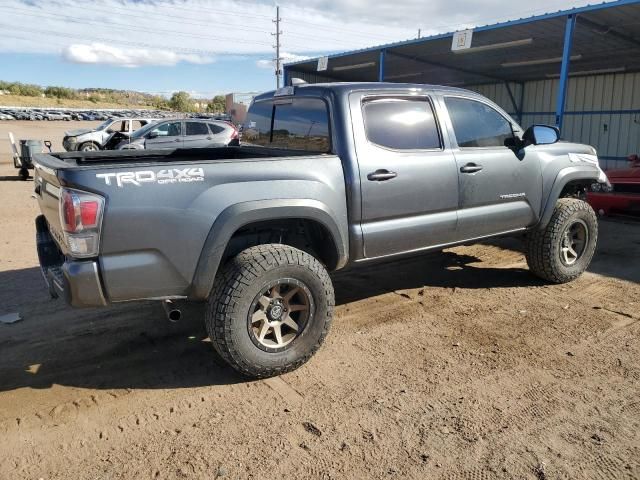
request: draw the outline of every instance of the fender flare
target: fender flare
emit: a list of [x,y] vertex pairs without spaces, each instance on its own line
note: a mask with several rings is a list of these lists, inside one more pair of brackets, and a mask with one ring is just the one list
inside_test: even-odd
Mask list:
[[237,230],[254,222],[283,219],[307,219],[317,221],[323,225],[329,232],[337,249],[338,257],[337,269],[341,268],[346,264],[348,256],[348,240],[347,231],[342,232],[334,218],[334,214],[328,206],[316,200],[304,199],[281,199],[279,200],[265,200],[244,202],[232,205],[223,210],[216,219],[205,241],[195,272],[189,298],[196,300],[206,300],[211,292],[217,271],[229,241]]
[[598,181],[600,174],[599,168],[584,165],[582,166],[574,166],[566,167],[561,170],[557,174],[543,210],[540,220],[537,227],[542,228],[546,227],[550,220],[554,210],[557,201],[566,185],[571,182],[577,180],[585,180]]

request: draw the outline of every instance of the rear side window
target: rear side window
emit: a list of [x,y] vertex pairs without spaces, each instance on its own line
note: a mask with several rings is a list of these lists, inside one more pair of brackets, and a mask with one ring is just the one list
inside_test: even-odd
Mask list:
[[468,99],[453,97],[445,97],[445,102],[452,123],[458,146],[462,148],[505,146],[505,140],[514,136],[510,122],[497,111],[484,103]]
[[327,104],[323,100],[315,98],[295,98],[286,100],[270,101],[256,102],[250,109],[242,141],[256,145],[289,149],[301,150],[325,153],[331,150],[329,119]]
[[398,150],[433,149],[442,148],[433,109],[429,101],[425,100],[391,99],[377,99],[364,102],[363,111],[366,134],[369,141],[380,146]]
[[213,124],[209,124],[209,128],[212,134],[218,134],[223,132],[224,130],[224,128],[218,125]]
[[203,135],[208,135],[209,133],[206,123],[196,122],[186,122],[186,136]]

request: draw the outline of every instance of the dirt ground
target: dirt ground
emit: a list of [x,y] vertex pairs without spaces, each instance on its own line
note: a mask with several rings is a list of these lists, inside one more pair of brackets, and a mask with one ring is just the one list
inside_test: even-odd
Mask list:
[[[334,325],[325,346],[307,365],[280,378],[251,382],[235,374],[215,355],[202,325],[202,307],[188,307],[185,320],[175,325],[166,321],[159,303],[136,303],[98,310],[73,310],[48,298],[37,264],[33,222],[37,209],[30,182],[12,181],[15,169],[0,164],[0,313],[21,312],[22,322],[0,326],[0,479],[23,479],[323,478],[500,479],[640,479],[640,223],[623,220],[601,220],[599,248],[589,272],[570,285],[546,285],[529,275],[517,240],[507,239],[334,274],[338,305]],[[47,125],[45,135],[53,135],[60,125]]]

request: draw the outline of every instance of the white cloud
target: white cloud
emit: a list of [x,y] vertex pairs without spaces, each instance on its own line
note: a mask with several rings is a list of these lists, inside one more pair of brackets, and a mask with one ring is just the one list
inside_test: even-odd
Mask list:
[[[274,0],[101,0],[97,2],[82,0],[0,0],[0,52],[8,52],[64,54],[73,61],[98,62],[129,65],[174,65],[180,61],[195,62],[209,61],[213,57],[248,55],[266,59],[273,57]],[[416,37],[420,27],[423,36],[455,30],[589,3],[590,0],[540,0],[526,6],[512,0],[431,0],[401,0],[374,3],[370,0],[280,0],[282,23],[282,49],[295,55],[313,55],[368,47]],[[262,67],[270,67],[269,60],[259,62]]]
[[183,54],[161,49],[133,48],[125,48],[98,43],[70,45],[63,50],[62,55],[67,61],[84,64],[103,64],[127,67],[152,66],[172,66],[182,61],[199,64],[210,63],[215,60],[211,57],[195,54]]
[[[303,55],[299,55],[291,53],[281,52],[281,58],[283,64],[305,60],[312,58],[308,56]],[[256,65],[260,68],[271,69],[275,69],[275,60],[271,59],[261,59],[256,61]]]

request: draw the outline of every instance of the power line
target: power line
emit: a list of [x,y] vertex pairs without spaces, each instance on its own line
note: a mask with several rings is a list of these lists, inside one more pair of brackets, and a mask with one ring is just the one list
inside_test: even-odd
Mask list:
[[[76,17],[65,15],[29,12],[28,10],[18,9],[13,8],[9,11],[18,15],[57,19],[67,19],[73,22],[82,23],[88,23],[101,26],[108,26],[129,31],[140,31],[154,33],[165,33],[205,40],[232,41],[237,43],[265,45],[269,45],[265,42],[236,39],[228,39],[225,37],[216,37],[197,34],[187,33],[179,31],[162,29],[156,27],[152,29],[126,24],[111,22],[102,22],[90,20],[85,20],[82,22],[78,22]],[[309,39],[316,39],[325,42],[330,42],[338,45],[342,45],[342,41],[333,38],[309,36],[308,34],[300,34],[292,32],[289,34],[294,37]],[[233,25],[233,28],[254,32],[261,32],[268,33],[268,31]],[[211,26],[206,24],[191,22],[180,22],[186,24],[192,24],[198,26]],[[146,17],[128,14],[128,17],[141,18]],[[0,10],[6,8],[0,5]],[[93,8],[96,12],[101,10]]]
[[[207,36],[182,32],[174,30],[141,28],[131,25],[112,22],[103,22],[88,20],[84,20],[80,23],[84,24],[88,23],[96,25],[111,27],[129,31],[140,32],[147,32],[160,34],[165,33],[205,40],[229,41],[236,43],[253,44],[270,45],[265,42],[253,41],[231,38],[212,36]],[[76,17],[61,15],[30,13],[29,14],[16,12],[17,15],[22,15],[42,17],[58,19],[63,18],[77,21]],[[12,12],[18,9],[10,9]],[[5,9],[6,7],[0,7],[0,9]]]

